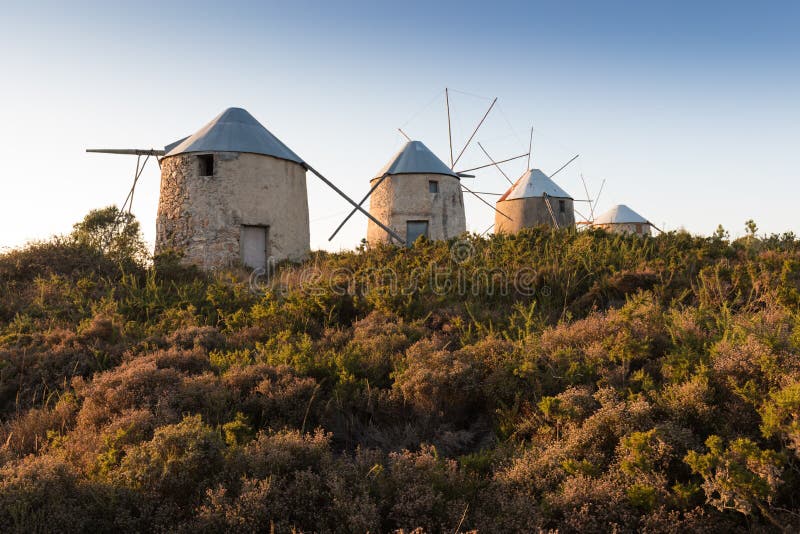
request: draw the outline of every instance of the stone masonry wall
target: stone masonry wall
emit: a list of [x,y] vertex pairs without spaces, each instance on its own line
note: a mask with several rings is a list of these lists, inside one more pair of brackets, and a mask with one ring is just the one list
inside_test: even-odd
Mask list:
[[241,225],[261,225],[269,227],[269,254],[277,260],[287,259],[298,260],[306,256],[310,249],[308,207],[305,169],[297,163],[262,155],[243,153],[215,152],[214,176],[200,176],[198,154],[182,154],[161,160],[161,187],[157,219],[156,254],[171,249],[184,253],[184,262],[197,265],[205,270],[240,265],[240,241]]
[[[370,197],[370,213],[377,219],[391,228],[405,240],[408,221],[427,220],[429,224],[429,238],[435,240],[444,240],[460,235],[466,231],[466,224],[463,197],[459,180],[451,176],[434,174],[405,174],[388,176]],[[387,242],[389,238],[388,234],[373,222],[369,220],[367,238],[369,243]],[[437,181],[439,185],[439,193],[429,193],[429,181]],[[372,185],[378,178],[371,180]]]
[[625,233],[643,235],[651,235],[652,231],[650,225],[646,223],[617,223],[613,224],[598,224],[594,227],[606,229],[608,232],[617,233]]
[[[510,220],[499,213],[495,213],[495,233],[515,233],[524,228],[542,225],[553,226],[552,218],[543,197],[530,197],[519,199],[507,200],[496,203],[496,209],[512,219]],[[574,227],[575,223],[573,200],[553,197],[548,197],[560,229],[561,228]],[[559,213],[559,200],[565,200],[565,213]]]

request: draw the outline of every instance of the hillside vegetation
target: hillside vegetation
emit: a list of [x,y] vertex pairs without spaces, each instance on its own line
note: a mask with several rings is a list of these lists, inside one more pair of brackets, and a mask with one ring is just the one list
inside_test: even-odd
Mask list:
[[732,242],[721,228],[712,238],[677,232],[649,238],[537,228],[515,236],[469,237],[447,243],[418,242],[410,249],[383,247],[336,254],[319,252],[302,265],[281,265],[270,280],[238,270],[206,275],[180,265],[174,256],[147,259],[135,221],[111,208],[90,213],[72,234],[0,255],[0,532],[394,532],[529,532],[541,529],[563,532],[767,532],[800,530],[800,244],[792,234],[759,238],[753,224],[747,237]]

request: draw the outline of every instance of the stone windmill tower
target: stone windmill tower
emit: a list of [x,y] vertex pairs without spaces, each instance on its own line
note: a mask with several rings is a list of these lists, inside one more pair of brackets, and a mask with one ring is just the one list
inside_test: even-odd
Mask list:
[[240,265],[255,268],[265,268],[268,258],[296,260],[302,259],[310,250],[306,168],[304,161],[242,108],[229,108],[191,136],[165,147],[165,154],[161,160],[161,184],[157,220],[156,253],[172,250],[182,253],[185,262],[209,269]]
[[[405,244],[410,245],[421,235],[434,240],[444,240],[457,236],[466,231],[466,224],[462,189],[459,176],[454,172],[420,141],[409,141],[371,181],[370,214],[400,236]],[[390,242],[390,234],[370,219],[367,235],[368,243]]]
[[[397,130],[409,141],[370,181],[371,188],[358,204],[351,202],[355,208],[344,219],[329,237],[331,241],[363,203],[370,199],[370,212],[365,214],[369,219],[367,240],[370,244],[394,242],[408,247],[421,236],[434,240],[446,240],[464,233],[466,228],[463,192],[468,192],[494,210],[492,205],[461,182],[461,178],[475,178],[467,172],[487,167],[486,165],[460,171],[455,170],[456,166],[496,103],[497,97],[493,100],[462,148],[454,158],[454,153],[450,115],[449,91],[446,87],[444,93],[447,115],[451,163],[449,167],[421,142],[412,140],[402,129]],[[498,162],[502,163],[526,156],[526,154]]]
[[616,205],[606,212],[596,217],[592,223],[592,227],[603,228],[612,233],[623,233],[651,236],[655,226],[642,216],[627,206],[625,205]]
[[526,227],[533,227],[541,225],[547,225],[559,228],[571,227],[575,225],[574,206],[572,197],[539,169],[530,169],[521,176],[497,201],[496,206],[498,213],[495,218],[495,233],[515,233]]
[[303,160],[242,108],[228,108],[193,135],[166,146],[164,150],[103,148],[85,150],[90,153],[137,156],[136,170],[131,188],[121,208],[131,213],[136,185],[150,157],[158,157],[161,170],[161,186],[156,228],[156,254],[173,250],[182,254],[184,262],[207,270],[232,266],[243,266],[256,269],[266,267],[271,260],[301,260],[310,250],[309,215],[305,172],[312,173],[353,207],[352,214],[360,212],[399,242],[400,236],[375,218],[357,203],[307,162]]

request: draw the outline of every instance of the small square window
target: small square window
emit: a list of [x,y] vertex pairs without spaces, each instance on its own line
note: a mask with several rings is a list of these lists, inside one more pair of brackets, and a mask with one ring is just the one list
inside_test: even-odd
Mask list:
[[200,176],[214,176],[214,156],[211,154],[198,155],[199,168],[199,172]]
[[566,213],[565,200],[559,200],[559,213],[563,214]]
[[432,193],[439,193],[439,185],[438,181],[432,181],[429,181],[429,192]]

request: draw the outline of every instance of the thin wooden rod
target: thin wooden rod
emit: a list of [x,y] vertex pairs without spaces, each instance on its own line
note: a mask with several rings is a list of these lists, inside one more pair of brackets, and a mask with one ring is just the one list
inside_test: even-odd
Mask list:
[[530,170],[530,164],[532,149],[532,144],[533,132],[534,130],[532,125],[530,132],[529,146],[528,157],[527,163],[526,170]]
[[607,180],[603,179],[602,183],[597,195],[594,200],[594,204],[597,205],[598,199],[599,199],[604,187],[606,181]]
[[136,164],[136,168],[134,176],[134,180],[132,186],[124,200],[122,205],[119,212],[124,212],[129,202],[132,193],[135,186],[136,180],[139,174],[139,168],[140,164],[141,156],[137,156]]
[[551,178],[557,174],[569,165],[579,157],[580,155],[578,154],[571,159],[556,171],[549,176],[549,178]]
[[476,127],[472,134],[467,141],[467,142],[453,163],[451,170],[463,155],[465,151],[491,111],[497,101],[497,97],[495,97],[488,109]]
[[594,221],[594,216],[595,218],[593,204],[591,200],[591,197],[589,193],[587,184],[584,177],[582,173],[580,174],[586,195],[588,199],[590,211],[591,220]]
[[513,222],[513,219],[512,219],[504,213],[497,209],[484,199],[480,197],[477,193],[471,190],[462,184],[462,189],[463,189],[472,194],[482,202],[498,213],[505,217],[509,220]]
[[[372,186],[368,193],[362,198],[358,205],[361,206],[371,195],[377,188],[388,176],[388,173],[381,176],[374,186]],[[359,210],[353,209],[345,218],[339,225],[329,238],[328,241],[330,241],[337,235],[340,230],[351,217]]]
[[305,161],[302,165],[309,171],[315,175],[338,194],[346,200],[358,210],[391,236],[396,239],[399,243],[403,243],[403,239],[396,233],[365,210],[329,180],[322,175],[307,163]]
[[485,168],[519,159],[527,156],[527,154],[521,154],[521,155],[499,161],[497,162],[479,166],[474,168],[466,169],[456,172],[456,174],[460,174],[482,169]]
[[86,153],[102,153],[109,154],[132,155],[138,155],[161,156],[165,155],[165,150],[147,149],[86,149]]
[[[141,165],[139,167],[139,161],[141,157],[140,154],[137,158],[137,169],[135,173],[134,181],[128,196],[130,200],[126,199],[126,204],[128,204],[128,213],[130,214],[132,211],[132,207],[134,196],[136,186],[151,155],[147,155]],[[123,209],[124,211],[124,204]]]
[[492,163],[499,171],[509,183],[509,184],[513,185],[513,183],[506,174],[500,167],[493,159],[479,141],[478,145],[487,157]]
[[[584,220],[588,221],[588,220],[585,215],[584,215],[579,211],[578,210],[573,208],[575,212],[576,213],[581,216]],[[591,224],[590,222],[589,224]]]
[[448,127],[448,134],[450,155],[451,169],[454,167],[453,152],[452,134],[450,109],[449,102],[449,92],[447,86],[445,89],[446,104]]

